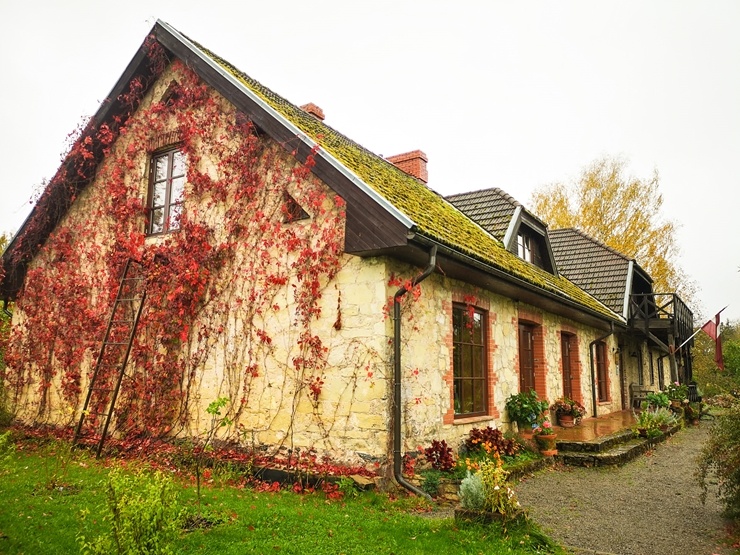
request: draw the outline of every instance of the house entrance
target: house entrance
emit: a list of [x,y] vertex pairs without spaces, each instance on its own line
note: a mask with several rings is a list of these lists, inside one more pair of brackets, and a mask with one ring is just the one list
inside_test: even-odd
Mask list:
[[570,399],[574,399],[572,386],[573,380],[573,374],[571,350],[571,340],[574,336],[564,333],[561,336],[562,361],[563,379],[563,397]]
[[519,324],[519,341],[520,375],[520,391],[525,392],[535,389],[534,368],[534,331],[532,326],[525,324]]

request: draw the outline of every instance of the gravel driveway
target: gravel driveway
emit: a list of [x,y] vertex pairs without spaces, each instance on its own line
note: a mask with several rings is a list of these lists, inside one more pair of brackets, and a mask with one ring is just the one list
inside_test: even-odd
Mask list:
[[577,554],[660,555],[679,554],[704,555],[737,553],[722,544],[725,521],[720,514],[722,508],[712,488],[704,506],[699,499],[701,491],[695,478],[696,459],[707,436],[710,424],[703,422],[700,426],[686,428],[648,453],[622,467],[586,468],[560,466],[540,471],[521,480],[516,489],[520,501],[546,533]]

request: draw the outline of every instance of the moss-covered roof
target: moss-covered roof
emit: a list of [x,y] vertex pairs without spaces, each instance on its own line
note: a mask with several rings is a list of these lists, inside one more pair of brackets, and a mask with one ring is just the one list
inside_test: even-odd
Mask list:
[[437,193],[382,158],[353,141],[264,86],[209,50],[193,42],[194,45],[310,138],[416,224],[415,232],[554,294],[577,303],[612,320],[621,319],[597,300],[565,278],[553,275],[522,260],[505,249],[502,243],[458,210]]

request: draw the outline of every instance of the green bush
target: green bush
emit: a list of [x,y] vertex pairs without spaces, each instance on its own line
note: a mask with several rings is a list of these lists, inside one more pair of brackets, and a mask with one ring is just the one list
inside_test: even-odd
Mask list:
[[482,480],[479,473],[472,473],[468,470],[466,477],[461,481],[459,492],[459,496],[462,508],[470,510],[480,511],[485,507],[485,493]]
[[722,414],[717,416],[714,425],[710,431],[710,437],[704,446],[699,459],[698,475],[703,492],[701,501],[705,501],[708,491],[708,481],[710,474],[714,474],[718,481],[718,497],[723,501],[727,515],[736,518],[740,517],[740,401],[736,403]]
[[[177,537],[181,528],[182,513],[179,507],[176,491],[173,482],[159,471],[152,475],[144,473],[132,475],[119,470],[113,470],[109,476],[106,488],[106,503],[100,509],[103,521],[109,529],[106,533],[90,540],[83,535],[79,536],[80,552],[84,555],[107,555],[111,554],[126,555],[168,555],[173,553],[172,544]],[[88,511],[83,511],[83,519],[97,517]]]

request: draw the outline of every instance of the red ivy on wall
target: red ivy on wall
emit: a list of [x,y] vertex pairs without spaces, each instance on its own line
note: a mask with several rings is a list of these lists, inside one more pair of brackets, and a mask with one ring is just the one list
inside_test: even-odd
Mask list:
[[[18,402],[36,398],[39,419],[65,413],[70,423],[76,416],[127,258],[141,261],[147,273],[147,299],[130,359],[132,367],[117,404],[119,433],[156,436],[192,425],[204,379],[218,379],[218,389],[233,401],[228,414],[236,423],[255,400],[254,380],[263,379],[270,368],[278,368],[285,377],[281,403],[294,410],[302,398],[317,406],[327,370],[327,342],[313,328],[322,315],[321,296],[342,265],[344,202],[312,177],[313,154],[299,164],[289,155],[290,145],[275,145],[259,135],[246,115],[238,113],[177,60],[167,69],[176,80],[176,93],[148,99],[149,84],[136,77],[120,100],[129,112],[98,128],[88,124],[64,162],[73,169],[56,175],[43,194],[43,203],[58,197],[77,203],[64,214],[31,263],[16,307],[20,316],[8,342],[6,381]],[[188,161],[185,207],[179,230],[156,239],[145,237],[147,167],[151,146],[164,136],[175,136]],[[286,225],[284,192],[296,199],[311,218]],[[158,43],[147,44],[157,78],[169,63]],[[38,212],[19,242],[30,241],[49,213]],[[94,399],[90,416],[103,405],[104,399]],[[95,152],[104,152],[103,162],[96,164]],[[281,327],[280,348],[273,332]],[[213,376],[204,376],[207,365]]]

